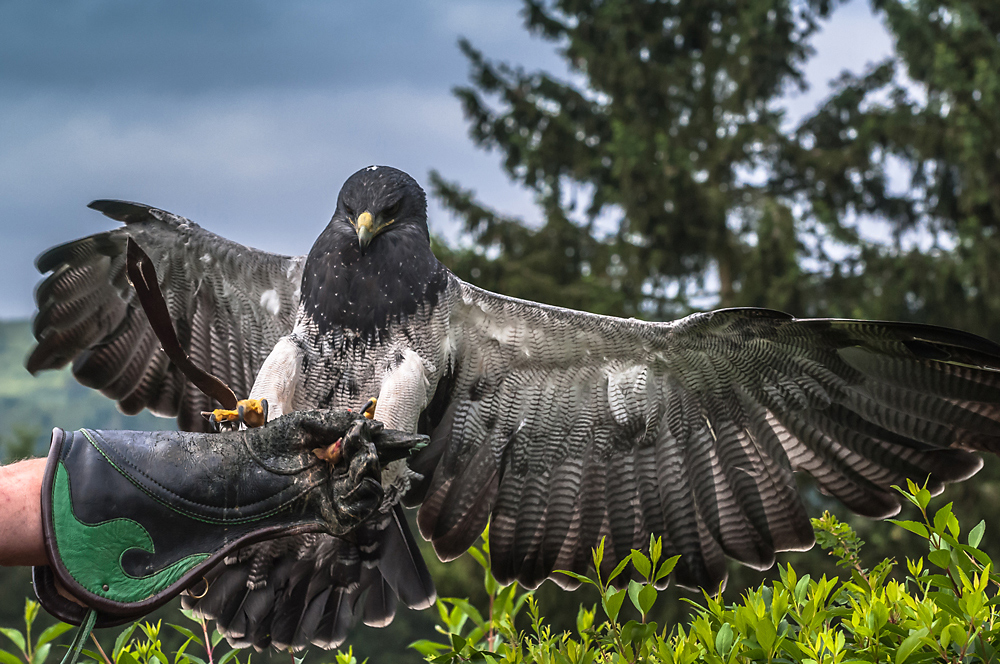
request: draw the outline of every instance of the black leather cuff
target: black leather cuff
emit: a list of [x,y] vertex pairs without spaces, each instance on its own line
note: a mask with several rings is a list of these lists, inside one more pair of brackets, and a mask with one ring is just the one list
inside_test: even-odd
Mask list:
[[[423,438],[383,431],[380,424],[360,420],[356,414],[319,411],[284,416],[261,429],[215,434],[81,430],[72,432],[54,429],[42,486],[42,520],[49,565],[33,569],[35,590],[44,608],[61,620],[79,625],[87,609],[58,594],[57,585],[98,614],[98,628],[121,624],[152,611],[187,588],[196,593],[206,571],[238,547],[264,539],[305,532],[346,533],[377,508],[382,499],[377,443],[381,438],[395,455]],[[331,444],[340,437],[344,442],[344,456],[336,465],[316,458],[311,449]]]

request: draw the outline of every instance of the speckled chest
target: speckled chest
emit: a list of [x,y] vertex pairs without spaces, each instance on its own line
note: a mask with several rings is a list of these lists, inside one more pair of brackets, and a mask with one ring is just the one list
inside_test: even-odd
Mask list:
[[305,313],[301,313],[292,337],[303,350],[293,406],[295,410],[314,408],[359,408],[370,398],[378,396],[383,382],[401,363],[407,350],[415,351],[424,362],[432,392],[447,368],[449,360],[448,335],[451,302],[448,297],[441,297],[430,303],[424,303],[413,313],[387,326],[383,334],[372,338],[350,328],[336,327],[320,332],[320,326]]

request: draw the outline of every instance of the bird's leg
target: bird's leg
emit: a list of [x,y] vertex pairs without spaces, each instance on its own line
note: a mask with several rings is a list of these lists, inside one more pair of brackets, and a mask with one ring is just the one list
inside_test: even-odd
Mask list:
[[341,439],[339,449],[347,465],[346,472],[334,481],[334,493],[336,497],[334,505],[339,521],[346,524],[356,524],[361,522],[380,506],[384,497],[384,491],[381,484],[381,469],[376,448],[372,439],[382,431],[381,423],[359,420],[354,423]]
[[203,416],[217,427],[215,429],[223,428],[227,430],[238,429],[241,424],[251,428],[264,426],[267,421],[268,407],[266,399],[245,399],[237,402],[236,410],[216,409],[209,412],[202,412]]

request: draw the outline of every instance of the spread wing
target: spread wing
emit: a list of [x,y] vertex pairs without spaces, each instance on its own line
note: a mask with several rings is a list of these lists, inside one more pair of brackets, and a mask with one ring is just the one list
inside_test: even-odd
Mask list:
[[672,323],[649,323],[595,316],[494,295],[455,280],[451,286],[455,303],[450,335],[454,359],[447,403],[432,431],[432,443],[410,464],[426,478],[407,499],[422,503],[417,524],[444,560],[461,555],[489,523],[490,550],[496,578],[533,587],[560,569],[586,573],[592,549],[605,536],[609,568],[635,548],[648,547],[650,534],[663,538],[665,555],[682,554],[675,576],[682,585],[715,588],[725,579],[725,556],[756,568],[770,567],[776,551],[809,548],[814,538],[791,473],[801,470],[815,477],[819,487],[862,515],[882,518],[898,511],[900,497],[889,487],[911,478],[935,491],[975,473],[983,461],[966,450],[1000,451],[1000,346],[973,335],[925,325],[842,320],[799,320],[773,310],[734,309],[694,315]]
[[258,369],[278,339],[291,330],[298,304],[304,257],[286,257],[252,249],[214,235],[181,216],[135,203],[101,200],[89,205],[109,217],[125,223],[123,227],[53,247],[35,261],[40,273],[50,273],[35,290],[38,311],[32,327],[38,343],[26,362],[31,373],[72,364],[74,376],[82,383],[116,400],[123,413],[134,414],[146,408],[159,415],[177,418],[181,430],[206,430],[200,412],[214,407],[208,398],[187,381],[162,350],[125,275],[125,241],[130,236],[151,256],[181,345],[196,364],[225,381],[240,398],[247,397]]

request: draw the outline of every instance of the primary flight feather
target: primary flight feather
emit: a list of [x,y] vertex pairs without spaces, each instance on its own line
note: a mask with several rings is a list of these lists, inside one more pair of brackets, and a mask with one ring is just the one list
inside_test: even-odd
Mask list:
[[411,607],[427,607],[435,598],[433,586],[401,507],[420,505],[416,523],[442,560],[460,556],[490,523],[490,548],[495,577],[533,587],[548,577],[570,588],[576,582],[555,570],[586,573],[592,548],[605,537],[609,568],[654,536],[663,538],[665,555],[682,554],[673,577],[683,585],[716,589],[725,580],[727,556],[760,570],[771,566],[776,551],[809,548],[814,538],[792,474],[802,470],[813,476],[821,489],[860,514],[880,518],[895,514],[901,503],[891,486],[912,479],[936,491],[976,473],[983,461],[973,451],[1000,451],[1000,346],[972,334],[926,325],[845,320],[801,320],[767,309],[734,309],[698,314],[664,324],[594,315],[492,294],[460,280],[435,258],[430,248],[424,192],[410,176],[394,168],[373,165],[350,176],[340,192],[333,217],[305,258],[278,256],[231,243],[176,215],[134,203],[101,200],[90,204],[125,226],[51,249],[38,259],[39,270],[50,273],[37,290],[36,347],[27,361],[31,372],[72,363],[78,380],[117,400],[125,413],[148,409],[177,419],[182,429],[205,430],[200,413],[213,407],[164,356],[124,276],[124,242],[131,236],[153,259],[181,344],[194,362],[228,383],[237,394],[269,400],[271,418],[301,409],[355,407],[378,396],[377,418],[391,428],[430,434],[431,443],[419,453],[382,470],[387,497],[379,513],[346,539],[310,534],[249,546],[212,571],[208,593],[184,604],[213,619],[233,644],[277,647],[337,646],[357,616],[376,626],[392,621],[398,598]]

